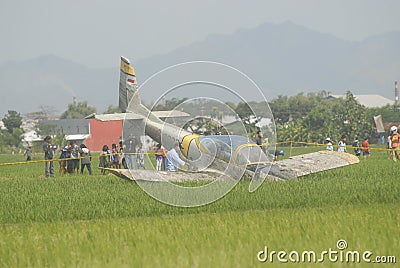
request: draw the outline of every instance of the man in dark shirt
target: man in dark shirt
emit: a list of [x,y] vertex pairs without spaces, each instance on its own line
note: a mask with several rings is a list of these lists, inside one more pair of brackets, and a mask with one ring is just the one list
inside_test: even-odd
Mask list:
[[261,130],[259,130],[258,129],[257,134],[256,144],[259,145],[263,152],[266,153],[265,145],[264,147],[263,144],[263,134]]
[[43,148],[45,155],[45,161],[46,159],[45,166],[45,176],[48,177],[54,177],[54,162],[48,160],[52,160],[54,157],[54,153],[57,148],[57,146],[53,145],[51,145],[51,138],[50,136],[46,136],[44,140],[43,147]]

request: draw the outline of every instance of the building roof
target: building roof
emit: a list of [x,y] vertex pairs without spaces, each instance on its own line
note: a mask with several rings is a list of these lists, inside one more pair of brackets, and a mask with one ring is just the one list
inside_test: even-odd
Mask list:
[[[59,133],[66,135],[77,134],[89,134],[89,120],[83,119],[62,119],[58,120],[42,120],[38,123],[44,125],[54,126],[54,132]],[[51,134],[56,134],[54,133],[48,133]]]
[[[354,95],[354,98],[362,105],[369,108],[383,107],[387,105],[393,105],[394,101],[377,94],[365,94],[361,95]],[[344,98],[347,96],[345,95],[331,95],[332,97],[337,98]]]
[[115,121],[129,119],[137,120],[138,119],[143,119],[144,117],[140,115],[132,113],[116,113],[112,114],[92,114],[84,118],[89,119],[95,119],[101,121]]
[[182,111],[172,110],[168,110],[170,111],[153,111],[152,113],[156,116],[160,118],[173,118],[182,117],[186,117],[191,116],[187,113]]
[[74,134],[72,135],[66,135],[65,138],[67,141],[81,140],[84,140],[90,136],[89,134]]
[[[131,120],[135,120],[144,119],[145,117],[141,115],[134,113],[125,113],[103,114],[96,114],[94,113],[84,118],[89,119],[95,119],[101,121],[109,121],[124,120],[126,119]],[[171,110],[173,111],[153,111],[152,113],[156,116],[160,118],[170,118],[185,117],[189,116],[189,114],[181,111]]]

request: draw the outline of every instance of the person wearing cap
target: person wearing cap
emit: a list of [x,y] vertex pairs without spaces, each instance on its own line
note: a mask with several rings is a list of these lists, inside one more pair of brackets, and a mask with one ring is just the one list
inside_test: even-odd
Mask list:
[[333,151],[333,147],[331,139],[328,137],[329,138],[325,138],[327,139],[325,140],[327,144],[326,149],[326,150],[331,151]]
[[390,137],[391,143],[391,147],[393,151],[391,152],[391,156],[394,161],[397,161],[399,158],[399,151],[400,138],[400,134],[398,133],[398,129],[396,126],[392,126],[390,130],[391,132]]
[[175,172],[177,172],[179,167],[185,165],[185,162],[179,157],[180,149],[179,143],[175,143],[173,148],[168,151],[166,155],[166,171]]

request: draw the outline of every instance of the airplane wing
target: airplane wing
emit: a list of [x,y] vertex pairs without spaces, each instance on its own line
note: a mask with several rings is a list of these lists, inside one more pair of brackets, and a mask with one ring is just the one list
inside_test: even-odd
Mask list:
[[[218,178],[221,178],[221,174],[210,172],[186,173],[188,172],[169,172],[165,171],[145,170],[131,170],[125,169],[103,168],[106,170],[115,175],[124,179],[132,181],[136,181],[140,180],[142,181],[157,182],[164,182],[168,181],[173,182],[198,181],[212,181]],[[195,176],[192,175],[195,174]]]
[[[346,166],[359,163],[359,159],[355,156],[348,153],[344,153],[324,151],[318,151],[320,152],[309,153],[291,157],[291,158],[271,163],[270,169],[263,168],[270,173],[263,173],[263,169],[260,169],[260,173],[256,174],[257,177],[262,176],[269,180],[285,180],[297,178],[302,176],[327,170]],[[132,181],[142,180],[143,181],[162,182],[169,181],[173,182],[196,181],[212,181],[216,179],[227,178],[219,173],[206,171],[193,173],[181,172],[172,172],[148,170],[132,170],[124,169],[104,168],[109,172],[122,178]],[[251,173],[246,174],[251,176]]]
[[321,151],[317,152],[294,156],[288,159],[277,161],[272,164],[268,174],[283,180],[291,179],[314,173],[316,173],[331,169],[347,166],[353,164],[359,163],[359,158],[354,155],[347,153],[341,153],[333,151]]

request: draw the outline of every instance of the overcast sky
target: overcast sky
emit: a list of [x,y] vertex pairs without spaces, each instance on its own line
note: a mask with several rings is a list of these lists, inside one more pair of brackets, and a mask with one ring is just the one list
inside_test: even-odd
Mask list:
[[259,1],[213,1],[209,0],[195,1],[146,1],[128,1],[116,0],[112,1],[76,0],[63,1],[49,0],[22,1],[18,0],[0,0],[0,64],[13,60],[24,60],[42,55],[52,54],[93,67],[110,67],[119,63],[119,55],[124,55],[133,60],[160,54],[205,38],[211,34],[229,34],[241,28],[251,28],[266,22],[279,23],[287,20],[324,33],[329,33],[346,40],[361,40],[369,36],[394,31],[400,31],[400,0],[343,0],[325,1],[321,0]]

